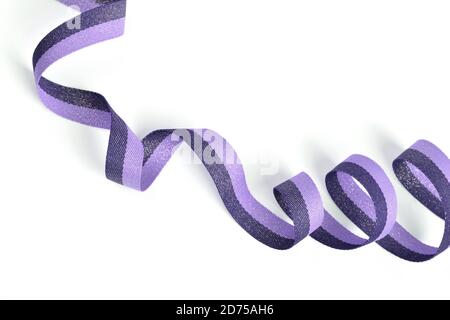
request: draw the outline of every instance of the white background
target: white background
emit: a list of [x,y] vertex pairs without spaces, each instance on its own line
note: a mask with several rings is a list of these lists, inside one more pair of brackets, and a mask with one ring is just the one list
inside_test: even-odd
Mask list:
[[[399,221],[426,243],[439,244],[444,223],[420,206],[392,176],[391,161],[403,150],[420,138],[429,139],[450,154],[449,122],[450,90],[450,5],[449,1],[273,0],[163,0],[157,1],[129,1],[126,37],[85,49],[55,64],[46,74],[51,80],[103,93],[121,116],[141,136],[160,128],[206,127],[218,131],[230,141],[243,161],[251,189],[259,200],[282,216],[271,193],[273,187],[301,171],[307,171],[322,188],[324,201],[336,217],[353,229],[331,203],[323,187],[325,172],[354,152],[366,155],[380,163],[391,177],[400,199]],[[73,123],[51,113],[40,102],[32,85],[31,58],[35,45],[55,26],[76,14],[54,0],[0,0],[0,146],[0,298],[266,298],[450,298],[450,251],[427,263],[417,264],[402,261],[375,245],[348,252],[333,250],[309,238],[287,252],[275,251],[255,241],[232,220],[225,209],[205,169],[200,165],[188,163],[177,153],[150,189],[142,194],[107,181],[103,174],[108,132]],[[266,167],[279,168],[267,176]]]

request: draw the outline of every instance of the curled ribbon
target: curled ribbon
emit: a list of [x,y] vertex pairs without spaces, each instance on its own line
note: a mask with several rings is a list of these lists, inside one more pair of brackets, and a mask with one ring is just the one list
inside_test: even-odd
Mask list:
[[352,155],[326,175],[326,187],[333,200],[344,214],[366,234],[367,238],[358,237],[343,226],[324,209],[318,189],[310,177],[303,172],[274,188],[274,196],[283,210],[292,221],[293,225],[278,217],[255,199],[248,188],[243,168],[236,153],[226,140],[215,132],[204,129],[175,130],[171,129],[154,131],[141,140],[133,132],[114,111],[103,96],[97,93],[63,86],[46,79],[43,74],[50,65],[73,52],[96,43],[121,36],[124,31],[126,11],[126,0],[59,0],[64,4],[77,6],[81,11],[78,28],[69,28],[67,23],[61,25],[48,34],[39,44],[34,52],[33,61],[35,81],[40,98],[49,109],[63,117],[84,124],[110,130],[110,135],[106,163],[106,175],[110,180],[141,191],[146,190],[153,182],[172,156],[174,150],[183,142],[189,145],[202,162],[212,178],[227,209],[238,224],[257,240],[275,249],[288,249],[309,236],[330,247],[343,250],[354,249],[375,242],[391,253],[406,260],[418,262],[428,260],[443,252],[450,245],[450,161],[442,151],[430,142],[423,140],[418,141],[393,161],[393,169],[400,182],[416,199],[445,222],[445,228],[441,243],[437,248],[421,242],[396,222],[397,202],[395,191],[384,171],[377,163],[362,155]]

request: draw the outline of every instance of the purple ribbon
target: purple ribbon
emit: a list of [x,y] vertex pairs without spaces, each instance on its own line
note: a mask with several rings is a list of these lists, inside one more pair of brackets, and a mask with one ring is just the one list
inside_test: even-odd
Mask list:
[[354,249],[375,242],[388,251],[401,258],[416,262],[429,260],[444,251],[450,245],[450,160],[439,148],[425,140],[418,141],[393,161],[393,169],[400,182],[419,202],[445,221],[445,229],[441,244],[437,247],[426,245],[414,237],[396,221],[397,201],[394,188],[383,170],[377,163],[362,155],[352,155],[326,175],[326,184],[329,194],[343,213],[366,234],[368,238],[362,238],[352,233],[331,216],[324,208],[316,185],[306,173],[302,173],[274,188],[275,199],[294,224],[288,223],[274,214],[254,198],[248,188],[243,168],[236,153],[224,138],[215,132],[206,129],[166,130],[154,131],[141,140],[136,135],[114,111],[103,96],[98,93],[62,86],[41,76],[51,64],[73,52],[99,42],[123,35],[126,12],[126,0],[61,0],[64,4],[77,6],[81,10],[79,28],[69,27],[69,22],[61,25],[48,34],[37,46],[33,58],[35,80],[40,98],[49,109],[63,117],[84,124],[110,130],[110,135],[106,163],[106,175],[110,180],[141,191],[146,190],[154,181],[181,143],[189,145],[208,170],[227,209],[240,226],[259,241],[275,249],[287,249],[309,236],[330,247],[345,250]]

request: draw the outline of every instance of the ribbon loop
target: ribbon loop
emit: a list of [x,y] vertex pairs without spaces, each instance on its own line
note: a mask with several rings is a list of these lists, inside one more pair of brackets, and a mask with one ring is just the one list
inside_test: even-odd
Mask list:
[[319,228],[323,221],[324,213],[324,209],[319,192],[316,186],[309,176],[306,173],[302,173],[274,188],[274,194],[277,201],[282,209],[292,220],[296,229],[296,244]]
[[[366,157],[359,155],[353,155],[343,162],[326,175],[326,183],[328,191],[333,200],[343,213],[365,233],[370,237],[368,239],[364,239],[352,233],[339,223],[326,211],[324,223],[320,229],[312,235],[318,241],[333,248],[346,250],[353,249],[369,244],[386,236],[391,230],[395,222],[397,210],[397,201],[393,187],[385,173],[378,164]],[[354,178],[363,186],[365,191],[356,183]]]
[[378,242],[383,248],[404,259],[417,262],[429,260],[438,255],[447,249],[450,243],[450,162],[447,156],[438,148],[430,142],[424,140],[420,140],[401,154],[393,163],[394,172],[399,180],[408,191],[425,206],[437,215],[443,219],[445,224],[443,237],[438,247],[430,246],[420,241],[412,235],[403,227],[400,224],[396,223],[391,233],[386,237]]

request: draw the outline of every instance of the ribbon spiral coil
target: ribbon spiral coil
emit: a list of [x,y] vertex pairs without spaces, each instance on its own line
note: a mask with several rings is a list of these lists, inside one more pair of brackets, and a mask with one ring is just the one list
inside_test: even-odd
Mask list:
[[344,227],[324,209],[317,187],[307,173],[301,173],[274,188],[274,194],[278,203],[294,224],[289,223],[278,217],[254,198],[248,188],[243,168],[236,153],[226,140],[215,132],[204,129],[176,130],[172,129],[153,131],[141,141],[114,111],[103,96],[97,93],[59,85],[43,77],[45,70],[56,61],[78,50],[96,43],[121,36],[124,31],[126,12],[126,0],[59,0],[67,5],[75,5],[81,10],[79,28],[69,28],[66,22],[49,33],[38,45],[34,53],[33,62],[35,81],[40,98],[49,109],[63,117],[87,125],[110,130],[110,135],[106,163],[106,175],[108,179],[143,192],[150,186],[172,156],[174,150],[182,143],[189,145],[202,162],[212,178],[227,209],[238,224],[257,240],[275,249],[289,249],[309,235],[322,244],[341,250],[354,249],[375,242],[398,257],[416,262],[429,260],[444,251],[450,245],[450,160],[438,147],[425,140],[418,141],[393,161],[393,169],[400,182],[418,201],[445,222],[445,228],[441,243],[437,248],[421,242],[396,222],[397,202],[395,191],[384,171],[377,163],[362,155],[352,155],[326,175],[326,186],[331,197],[343,213],[366,234],[366,238],[359,237]]

